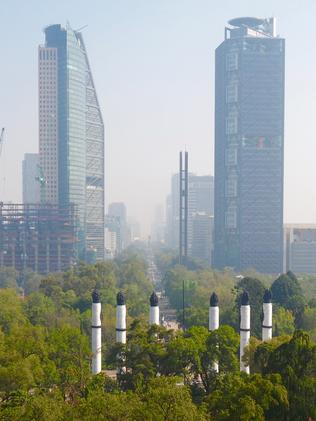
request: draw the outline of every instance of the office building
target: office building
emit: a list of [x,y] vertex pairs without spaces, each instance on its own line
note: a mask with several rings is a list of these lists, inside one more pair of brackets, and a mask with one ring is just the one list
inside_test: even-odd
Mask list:
[[39,172],[39,157],[37,153],[26,153],[22,162],[22,169],[23,203],[26,204],[35,204],[40,202],[40,184],[38,180]]
[[285,40],[276,36],[275,19],[240,18],[229,21],[229,27],[225,27],[225,39],[216,50],[215,61],[215,206],[214,218],[215,239],[214,262],[216,268],[232,267],[238,270],[253,268],[261,272],[278,273],[282,271],[283,251],[283,183],[284,105],[284,56]]
[[117,253],[117,245],[118,239],[117,232],[112,230],[111,229],[106,227],[105,232],[105,242],[106,248],[105,253],[106,259],[112,259],[116,257]]
[[80,231],[80,254],[82,258],[93,251],[97,260],[103,260],[104,254],[104,126],[85,46],[81,33],[72,29],[69,25],[65,28],[57,24],[45,27],[45,45],[39,47],[39,143],[40,167],[44,181],[41,188],[46,191],[42,196],[44,202],[66,206],[72,204],[78,209],[78,215]]
[[165,237],[165,226],[164,209],[162,205],[157,205],[155,208],[154,217],[153,224],[152,222],[151,229],[151,233],[150,237],[152,242],[160,243],[164,243]]
[[285,252],[284,265],[284,272],[291,271],[297,274],[303,273],[310,274],[316,274],[316,224],[285,224],[284,229],[284,248]]
[[[187,224],[188,250],[188,256],[197,256],[193,249],[197,250],[193,243],[193,216],[199,213],[212,217],[214,213],[214,177],[209,175],[201,176],[188,172],[188,220]],[[171,181],[171,194],[167,196],[166,217],[166,243],[170,248],[177,249],[179,246],[179,209],[180,205],[179,198],[180,187],[179,182],[179,174],[173,174]],[[209,253],[209,251],[205,251],[205,253]],[[202,261],[203,257],[199,257]],[[203,256],[205,255],[203,251]]]
[[179,159],[179,223],[179,263],[183,265],[187,265],[188,249],[188,190],[188,152],[180,152]]
[[130,233],[129,228],[127,222],[127,212],[125,204],[122,202],[114,202],[109,204],[107,217],[115,221],[117,233],[117,252],[119,253],[127,247],[130,243]]
[[191,256],[197,260],[201,260],[211,266],[212,262],[213,244],[213,223],[214,217],[206,212],[197,212],[192,215],[192,235]]
[[121,224],[120,217],[109,215],[105,215],[105,235],[106,255],[111,258],[115,257],[122,251],[121,230]]

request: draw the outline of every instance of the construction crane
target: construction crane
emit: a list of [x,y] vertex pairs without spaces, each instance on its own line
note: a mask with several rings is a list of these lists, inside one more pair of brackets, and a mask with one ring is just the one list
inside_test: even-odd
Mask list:
[[3,143],[4,141],[4,134],[5,128],[2,128],[0,136],[0,158],[1,156]]
[[46,186],[47,182],[42,168],[40,165],[37,165],[37,170],[38,174],[35,178],[40,184],[40,196],[41,202],[42,204],[46,202]]

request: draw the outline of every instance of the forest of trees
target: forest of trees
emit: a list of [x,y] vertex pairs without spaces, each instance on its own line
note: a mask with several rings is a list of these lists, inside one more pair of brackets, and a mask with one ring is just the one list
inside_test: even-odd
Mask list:
[[[189,270],[172,263],[166,254],[157,254],[157,262],[164,275],[162,283],[172,305],[180,311],[182,304],[182,281],[185,280],[186,318],[186,330],[173,331],[160,326],[148,326],[149,297],[153,287],[147,276],[145,260],[141,251],[130,250],[116,260],[92,265],[80,264],[67,272],[43,277],[30,273],[18,273],[12,269],[0,269],[0,420],[246,420],[316,420],[316,386],[315,297],[306,293],[301,281],[292,274],[282,275],[276,280],[250,273],[242,280],[231,271],[217,272],[196,266]],[[103,367],[110,369],[119,368],[117,380],[112,380],[103,373],[96,376],[90,374],[91,351],[90,346],[91,292],[95,287],[100,290],[102,303]],[[239,372],[238,298],[243,289],[248,289],[252,306],[252,339],[246,356],[251,368],[251,376]],[[274,296],[275,328],[273,341],[265,343],[260,342],[260,315],[263,291],[269,285]],[[127,345],[115,344],[115,314],[116,294],[120,289],[126,296],[128,315]],[[208,300],[214,289],[220,298],[221,324],[217,331],[210,332],[206,329]],[[219,363],[220,373],[213,371],[214,361]]]
[[180,322],[182,318],[182,298],[183,280],[185,289],[185,319],[186,327],[198,325],[208,326],[208,312],[210,295],[214,290],[219,297],[220,315],[221,323],[230,325],[238,331],[239,315],[239,298],[243,290],[247,290],[249,294],[251,307],[251,334],[260,338],[261,334],[261,314],[263,297],[265,289],[271,288],[274,306],[273,310],[274,336],[294,334],[295,329],[302,329],[308,332],[311,338],[316,342],[316,276],[301,276],[297,278],[292,272],[281,275],[276,279],[269,275],[263,275],[250,270],[242,274],[237,274],[228,268],[221,272],[207,268],[194,261],[189,262],[189,269],[177,264],[178,258],[169,252],[163,252],[159,250],[156,255],[158,267],[162,273],[162,283],[172,306],[178,310]]

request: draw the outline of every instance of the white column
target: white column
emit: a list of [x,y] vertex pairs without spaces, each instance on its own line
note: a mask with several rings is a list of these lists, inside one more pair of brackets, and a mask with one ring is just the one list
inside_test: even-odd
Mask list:
[[95,290],[92,294],[92,318],[91,322],[92,322],[91,326],[92,332],[92,374],[97,374],[101,372],[101,349],[102,345],[101,338],[101,305],[99,292]]
[[149,324],[152,325],[154,324],[159,325],[159,302],[157,294],[154,292],[153,292],[150,298],[150,307],[149,320]]
[[[210,298],[209,317],[209,331],[217,330],[219,327],[219,313],[218,298],[217,293],[213,292]],[[219,366],[217,362],[215,362],[213,366],[214,369],[217,373],[219,370]]]
[[211,331],[215,330],[219,328],[219,313],[218,298],[216,294],[217,293],[213,293],[210,298],[209,317],[209,331]]
[[262,339],[263,341],[267,341],[272,339],[272,296],[270,290],[266,290],[264,294],[263,301],[263,308],[262,329]]
[[241,298],[240,317],[240,371],[245,371],[248,375],[250,372],[249,366],[246,366],[242,360],[245,351],[245,347],[249,346],[250,334],[250,309],[248,292],[244,291]]
[[126,343],[126,310],[125,299],[122,293],[120,291],[117,295],[117,299],[116,318],[116,342],[124,344]]

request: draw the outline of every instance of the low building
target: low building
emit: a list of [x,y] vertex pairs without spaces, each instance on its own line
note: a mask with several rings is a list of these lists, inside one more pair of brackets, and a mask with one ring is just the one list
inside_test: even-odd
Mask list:
[[284,270],[286,271],[290,270],[295,273],[305,273],[316,274],[316,224],[286,224],[284,228],[284,246],[285,254],[284,258],[285,264]]

